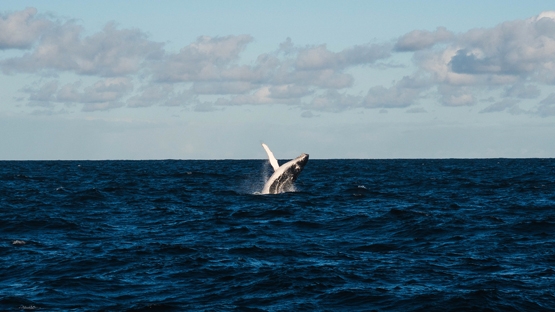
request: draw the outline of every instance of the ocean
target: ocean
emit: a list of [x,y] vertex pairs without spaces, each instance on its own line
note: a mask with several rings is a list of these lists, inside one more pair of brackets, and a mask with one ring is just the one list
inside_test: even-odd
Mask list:
[[41,311],[555,311],[555,159],[489,159],[327,160],[311,159],[297,180],[294,192],[271,195],[258,194],[272,169],[266,160],[62,161],[0,161],[0,311],[36,310]]

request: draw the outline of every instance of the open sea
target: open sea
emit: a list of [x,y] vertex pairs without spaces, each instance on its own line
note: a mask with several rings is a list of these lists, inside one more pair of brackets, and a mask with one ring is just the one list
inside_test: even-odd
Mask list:
[[0,161],[0,311],[36,310],[41,311],[555,311],[555,159],[330,160],[311,159],[297,180],[295,192],[272,195],[258,195],[271,168],[266,160],[66,161]]

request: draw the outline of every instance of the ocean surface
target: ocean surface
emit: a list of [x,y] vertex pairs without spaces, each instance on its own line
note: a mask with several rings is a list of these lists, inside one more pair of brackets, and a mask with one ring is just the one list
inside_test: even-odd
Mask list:
[[68,161],[0,161],[0,311],[38,310],[43,311],[555,311],[555,159],[337,160],[311,160],[297,180],[295,192],[272,195],[258,195],[271,168],[266,160]]

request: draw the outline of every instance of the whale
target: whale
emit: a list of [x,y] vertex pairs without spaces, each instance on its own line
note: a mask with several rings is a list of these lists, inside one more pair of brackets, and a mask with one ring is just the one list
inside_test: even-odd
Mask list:
[[274,171],[270,177],[266,182],[261,193],[262,194],[277,194],[289,191],[293,189],[293,184],[296,180],[307,163],[309,158],[308,154],[304,153],[280,166],[277,160],[272,152],[266,144],[262,143],[262,146],[266,152],[270,163]]

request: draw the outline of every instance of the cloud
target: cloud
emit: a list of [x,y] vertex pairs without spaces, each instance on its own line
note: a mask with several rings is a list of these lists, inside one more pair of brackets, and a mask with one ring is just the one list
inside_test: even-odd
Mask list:
[[511,72],[502,72],[501,64],[496,61],[486,57],[482,55],[478,52],[470,51],[464,49],[460,49],[451,59],[449,64],[454,73],[471,74],[483,74],[490,73],[511,74]]
[[540,104],[545,105],[551,105],[555,104],[555,93],[551,93],[545,98],[541,101],[540,100]]
[[241,35],[239,36],[213,37],[203,36],[198,38],[197,41],[185,47],[178,53],[166,56],[163,61],[156,65],[153,72],[155,80],[162,82],[181,82],[204,81],[218,80],[227,78],[231,79],[244,77],[248,79],[251,73],[249,68],[237,66],[233,62],[239,60],[239,53],[243,51],[248,43],[254,39],[248,35]]
[[198,95],[220,95],[214,104],[221,105],[300,104],[303,97],[312,96],[316,89],[325,90],[349,88],[354,82],[352,75],[343,72],[347,67],[376,62],[379,58],[389,57],[391,48],[384,45],[368,45],[354,46],[337,53],[330,51],[323,45],[312,47],[296,47],[289,38],[281,44],[276,52],[260,54],[254,63],[247,65],[239,65],[240,54],[254,38],[246,35],[241,36],[211,37],[200,37],[193,43],[185,47],[178,53],[167,56],[153,66],[153,76],[155,81],[169,83],[193,83],[191,91]]
[[77,104],[83,104],[83,111],[105,110],[123,106],[123,99],[133,90],[133,86],[131,82],[128,78],[120,77],[118,78],[108,78],[100,80],[91,85],[81,89],[81,82],[77,82],[65,85],[60,88],[58,81],[54,80],[45,83],[37,88],[25,88],[23,91],[29,95],[28,99],[31,105],[36,106],[41,106],[54,108],[54,104],[59,103],[68,105]]
[[[307,93],[306,89],[311,86],[338,89],[350,87],[353,82],[353,77],[343,72],[346,67],[362,64],[370,64],[381,58],[389,57],[389,49],[383,46],[374,45],[356,46],[337,53],[329,51],[324,45],[315,47],[301,48],[295,48],[290,40],[280,45],[279,53],[287,49],[286,58],[281,58],[270,53],[261,54],[253,65],[238,65],[239,55],[254,38],[247,35],[239,36],[213,37],[199,37],[197,41],[183,48],[180,52],[166,57],[161,61],[154,65],[153,74],[156,81],[172,83],[187,82],[194,82],[194,89],[201,94],[236,94],[259,90],[264,87],[273,87],[274,97],[287,97],[296,92],[303,96]],[[287,95],[279,95],[277,91],[291,85],[298,85],[299,89],[287,88]]]
[[134,88],[131,82],[128,78],[118,77],[120,78],[109,78],[98,81],[91,86],[86,87],[81,95],[80,102],[85,103],[102,103],[119,101]]
[[304,118],[308,118],[319,117],[311,112],[313,111],[304,111],[301,113],[301,117]]
[[457,65],[452,68],[456,72],[462,72],[474,74],[496,74],[519,75],[530,75],[542,70],[547,65],[555,60],[555,20],[549,12],[544,12],[538,16],[525,20],[518,20],[505,22],[490,29],[474,29],[460,36],[457,43],[463,46],[451,62]]
[[442,105],[450,107],[471,106],[476,104],[476,100],[472,92],[472,89],[468,87],[462,87],[446,85],[441,85],[438,89],[440,96],[440,101]]
[[[55,94],[58,88],[58,82],[54,80],[47,82],[38,88],[37,89],[31,88],[26,88],[23,90],[29,94],[29,100],[33,105],[46,106],[51,106],[50,101],[55,100]],[[43,104],[36,104],[41,103]]]
[[337,53],[329,51],[325,44],[314,47],[310,47],[303,49],[298,53],[295,65],[297,69],[306,70],[338,69],[342,69],[350,66],[354,66],[362,64],[372,64],[378,60],[386,58],[391,55],[391,47],[387,45],[370,44],[366,45],[359,45],[349,48]]
[[[395,45],[395,51],[413,51],[417,72],[430,78],[429,84],[437,87],[439,103],[449,107],[469,106],[477,104],[475,94],[501,89],[503,99],[498,101],[482,110],[483,113],[504,111],[514,114],[525,112],[517,106],[518,100],[536,100],[541,94],[541,85],[555,85],[555,12],[548,11],[527,19],[507,21],[490,28],[476,28],[456,35],[443,28],[438,28],[435,32],[421,31],[412,31],[399,38]],[[544,115],[551,114],[546,103],[538,105],[538,112]]]
[[297,59],[295,64],[298,69],[303,69],[307,70],[316,69],[321,69],[334,68],[341,65],[340,63],[341,61],[339,55],[328,50],[325,45],[321,45],[313,48],[305,49],[298,54]]
[[280,99],[301,98],[313,94],[313,91],[307,86],[301,86],[294,84],[288,84],[286,85],[274,85],[269,88],[270,93],[270,97],[276,99]]
[[418,97],[420,92],[418,89],[402,88],[395,86],[388,88],[381,86],[376,86],[370,88],[364,100],[364,107],[373,108],[400,108],[407,107],[415,103]]
[[57,102],[66,103],[77,103],[81,101],[82,95],[81,95],[79,90],[81,85],[81,81],[78,81],[73,83],[67,84],[61,87],[60,90],[57,90],[56,99]]
[[242,94],[234,96],[228,97],[221,97],[216,100],[214,104],[222,106],[249,105],[279,104],[300,104],[299,99],[295,98],[285,98],[277,99],[272,97],[272,93],[269,86],[264,86],[251,93],[247,94]]
[[161,105],[171,107],[176,107],[187,106],[195,104],[199,104],[198,96],[194,92],[189,89],[185,89],[178,91],[174,91],[169,94],[168,95],[167,99],[161,99]]
[[4,14],[0,15],[0,50],[11,49],[28,49],[51,27],[52,22],[44,18],[36,17],[37,9],[31,7],[20,11],[9,14]]
[[209,82],[201,81],[194,83],[192,88],[195,93],[200,94],[243,94],[254,89],[255,87],[251,82],[245,81],[221,81]]
[[35,73],[47,70],[54,70],[64,72],[71,72],[82,75],[95,75],[105,77],[112,77],[137,73],[148,58],[160,58],[163,52],[160,44],[147,40],[145,34],[136,29],[119,29],[112,23],[108,23],[101,32],[82,38],[83,28],[70,21],[63,24],[58,24],[43,31],[32,51],[21,56],[2,60],[0,66],[4,73],[12,74],[24,72],[29,73]]
[[306,70],[294,71],[290,72],[284,77],[278,77],[283,79],[277,79],[269,82],[274,82],[281,84],[293,84],[333,89],[343,89],[352,86],[354,79],[352,75],[331,69],[323,69],[314,71]]
[[313,110],[324,111],[329,111],[333,112],[342,111],[353,108],[361,106],[361,97],[338,92],[338,91],[333,89],[329,89],[324,93],[317,96],[313,98],[310,104],[305,106],[304,108]]
[[439,51],[423,51],[419,52],[414,55],[415,62],[421,71],[429,74],[435,83],[439,83],[453,85],[471,85],[476,84],[477,77],[467,74],[453,72],[450,64],[453,57],[458,53],[456,47],[448,47]]
[[425,78],[418,76],[404,76],[401,80],[397,82],[389,88],[381,86],[376,86],[369,88],[367,95],[364,97],[362,105],[363,107],[372,108],[402,108],[410,106],[416,103],[421,98],[421,93],[431,87],[430,86],[429,81]]
[[[354,66],[369,65],[391,56],[392,44],[369,44],[355,45],[336,52],[327,49],[326,45],[306,46],[296,46],[289,37],[275,51],[260,54],[254,62],[241,64],[241,54],[254,39],[249,35],[234,35],[213,37],[201,36],[175,53],[167,53],[163,48],[163,44],[151,41],[140,29],[120,29],[113,23],[109,23],[99,32],[86,36],[84,29],[73,20],[37,18],[37,9],[30,8],[3,16],[1,26],[6,29],[16,27],[23,35],[16,36],[12,31],[11,39],[3,38],[6,47],[16,47],[30,49],[25,54],[0,60],[0,69],[6,74],[31,73],[56,77],[63,73],[100,78],[94,85],[82,86],[80,80],[61,86],[56,82],[37,88],[25,90],[29,101],[46,104],[82,104],[85,111],[102,110],[125,105],[132,107],[145,107],[155,105],[182,106],[191,105],[202,111],[213,109],[202,97],[211,96],[213,105],[254,105],[273,104],[304,105],[311,103],[322,109],[340,110],[360,105],[360,98],[333,91],[352,87],[354,80],[353,76],[344,70]],[[132,81],[135,77],[142,81],[141,87],[134,91]],[[324,100],[325,95],[331,96]]]
[[[486,82],[493,84],[497,82],[503,83],[511,79],[503,76],[517,77],[522,80],[528,78],[534,81],[555,82],[555,77],[553,73],[555,58],[555,15],[550,12],[545,12],[537,16],[524,20],[519,20],[504,22],[492,28],[482,28],[469,30],[468,32],[449,37],[445,36],[447,46],[438,50],[429,50],[417,55],[417,63],[425,70],[434,74],[437,80],[451,84],[477,85]],[[430,44],[422,44],[418,49],[430,48],[431,43],[436,41],[429,39]],[[403,37],[417,37],[412,32]]]
[[394,47],[396,51],[404,52],[409,51],[416,51],[430,48],[434,46],[435,44],[449,41],[454,38],[454,34],[443,27],[439,27],[433,32],[422,30],[415,30],[408,33],[399,38],[396,43]]
[[534,85],[526,85],[522,83],[518,83],[513,85],[506,88],[504,93],[504,97],[515,97],[521,99],[534,99],[539,97],[541,93],[540,89]]
[[[544,12],[531,18],[504,22],[491,28],[478,28],[456,34],[441,26],[433,30],[413,30],[391,42],[356,44],[337,50],[329,49],[326,44],[310,45],[296,44],[288,37],[272,51],[263,51],[251,59],[244,59],[245,51],[256,39],[249,35],[201,36],[178,51],[166,51],[163,43],[152,41],[142,30],[121,28],[110,22],[100,31],[88,33],[74,20],[39,15],[35,8],[0,15],[0,50],[16,49],[0,60],[0,68],[5,75],[35,74],[42,83],[20,89],[29,104],[52,110],[78,105],[85,111],[105,110],[124,106],[135,108],[154,106],[188,107],[196,111],[210,111],[236,105],[292,105],[302,110],[305,118],[317,111],[337,112],[356,108],[403,109],[410,113],[425,112],[420,103],[423,99],[448,108],[477,105],[477,95],[497,95],[482,112],[522,113],[517,104],[522,100],[534,101],[541,96],[541,89],[555,85],[555,12]],[[414,71],[387,84],[358,80],[362,67],[368,76],[398,69],[383,64],[398,64],[397,54],[404,56],[412,52]],[[536,114],[550,117],[553,106],[549,96],[534,107]],[[408,70],[409,66],[402,64],[403,70]],[[66,81],[68,77],[77,77],[72,81]]]
[[504,99],[502,100],[497,102],[491,105],[480,111],[480,113],[485,113],[500,112],[511,109],[517,108],[517,104],[520,102],[518,100],[508,99]]

